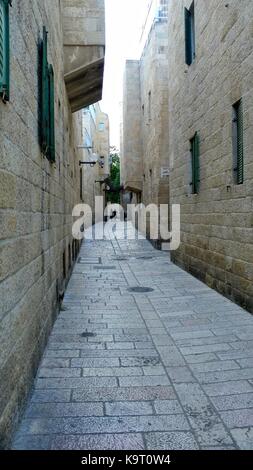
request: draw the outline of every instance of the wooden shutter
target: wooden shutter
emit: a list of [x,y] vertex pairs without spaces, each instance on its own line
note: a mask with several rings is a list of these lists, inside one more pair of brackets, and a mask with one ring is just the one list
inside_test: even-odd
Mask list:
[[186,7],[185,9],[185,61],[188,66],[191,65],[192,61],[192,32],[191,27],[192,29],[191,13]]
[[48,72],[47,49],[47,32],[45,26],[43,29],[43,40],[41,46],[41,145],[43,153],[47,156],[49,149],[49,87]]
[[9,5],[11,4],[10,0],[0,0],[0,95],[5,103],[9,100],[10,82],[10,58],[9,35]]
[[55,162],[55,112],[54,103],[55,99],[54,92],[54,72],[53,67],[51,64],[48,69],[49,91],[49,157],[50,161]]
[[238,104],[237,113],[237,183],[239,184],[243,184],[244,180],[244,141],[243,120],[243,107],[242,100],[240,100]]
[[55,113],[54,78],[54,73],[53,66],[48,64],[48,60],[47,56],[48,50],[48,34],[45,27],[43,29],[43,39],[41,45],[41,107],[40,124],[41,128],[40,132],[41,136],[41,148],[43,153],[50,161],[55,162]]
[[199,193],[200,183],[200,164],[199,160],[200,154],[200,147],[199,136],[197,132],[191,141],[191,148],[192,168],[192,180],[191,184],[192,188],[192,192],[193,194],[197,194]]
[[194,181],[195,179],[195,191],[197,195],[199,193],[200,183],[200,145],[199,136],[197,132],[195,135],[195,176]]

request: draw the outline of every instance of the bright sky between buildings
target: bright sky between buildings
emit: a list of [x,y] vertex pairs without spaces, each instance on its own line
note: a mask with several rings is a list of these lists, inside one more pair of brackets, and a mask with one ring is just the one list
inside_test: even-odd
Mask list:
[[103,98],[101,105],[103,111],[109,114],[111,133],[111,145],[115,145],[119,147],[120,138],[119,134],[120,114],[120,103],[122,100],[123,78],[124,64],[126,59],[138,59],[141,53],[140,40],[142,28],[145,18],[150,0],[105,0],[106,10],[106,61],[104,85]]

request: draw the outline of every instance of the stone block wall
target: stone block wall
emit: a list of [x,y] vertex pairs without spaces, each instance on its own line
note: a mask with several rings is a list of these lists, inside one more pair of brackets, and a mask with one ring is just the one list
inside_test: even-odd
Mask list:
[[[181,204],[182,234],[182,243],[180,249],[172,254],[173,260],[215,289],[252,311],[253,311],[253,16],[252,1],[248,0],[213,1],[195,0],[195,16],[196,56],[194,62],[188,67],[185,62],[185,44],[184,7],[189,8],[192,0],[170,0],[169,5],[169,22],[168,26],[169,48],[169,130],[170,138],[169,145],[171,174],[170,183],[172,204]],[[233,171],[232,112],[232,106],[241,98],[243,103],[244,137],[244,185],[235,185]],[[190,140],[197,130],[200,138],[200,187],[199,194],[190,194]]]
[[121,175],[122,179],[122,183],[126,189],[137,193],[142,191],[142,176],[143,172],[142,151],[142,135],[141,112],[140,79],[140,63],[136,60],[128,60],[126,63],[124,79],[123,115],[123,146],[121,158],[121,164],[124,169]]
[[143,191],[142,202],[146,205],[152,204],[169,203],[169,176],[162,176],[164,168],[169,168],[169,159],[168,104],[168,51],[167,20],[159,22],[155,22],[149,34],[149,38],[144,49],[140,62],[141,103],[142,115],[143,170]]
[[[70,108],[64,80],[64,62],[62,16],[62,3],[57,0],[15,0],[10,12],[11,91],[9,104],[0,103],[0,448],[8,448],[13,430],[17,425],[32,384],[40,359],[59,308],[59,300],[63,293],[80,245],[72,237],[72,209],[80,200],[79,160],[81,156],[77,146],[82,143],[81,130],[81,113],[72,114]],[[39,126],[38,47],[44,24],[48,31],[48,61],[53,64],[55,76],[55,109],[56,161],[53,165],[41,153],[39,142]]]
[[[83,143],[89,143],[94,147],[91,149],[86,149],[83,151],[82,160],[87,162],[94,160],[94,153],[99,158],[98,163],[94,166],[84,165],[82,168],[83,202],[92,208],[93,216],[93,221],[95,224],[95,196],[102,196],[104,199],[104,206],[105,204],[105,181],[110,172],[109,166],[110,144],[110,139],[109,118],[107,114],[102,112],[99,103],[94,104],[84,110],[83,119]],[[103,220],[103,215],[99,218]]]
[[[124,208],[127,201],[136,204],[141,202],[147,206],[151,204],[169,204],[169,163],[168,98],[169,94],[168,83],[168,35],[167,18],[157,19],[152,18],[152,23],[140,61],[127,61],[126,65],[124,86],[122,140],[121,173],[123,186],[128,193],[124,201]],[[157,223],[156,217],[147,212],[147,235],[150,236],[150,224]],[[142,231],[142,223],[138,228]]]

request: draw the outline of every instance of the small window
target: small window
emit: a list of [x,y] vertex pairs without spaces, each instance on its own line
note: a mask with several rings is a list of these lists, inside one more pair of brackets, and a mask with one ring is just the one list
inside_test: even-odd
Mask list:
[[149,91],[148,98],[148,119],[150,123],[151,121],[151,103],[152,95],[151,91]]
[[190,139],[191,148],[190,146],[191,158],[191,169],[192,175],[190,184],[192,190],[192,194],[198,194],[199,192],[200,180],[200,172],[199,157],[200,153],[199,146],[199,136],[197,132],[191,140]]
[[185,58],[186,64],[190,66],[193,62],[195,58],[195,25],[195,19],[194,2],[193,2],[189,10],[185,7]]
[[9,33],[9,7],[11,4],[11,0],[0,0],[0,97],[5,104],[9,100],[10,86],[10,47],[9,40],[10,42]]
[[83,171],[81,167],[80,172],[80,200],[83,201]]
[[79,250],[78,246],[78,242],[79,241],[75,240],[75,260],[77,258]]
[[103,132],[105,129],[105,123],[101,122],[100,124],[99,122],[99,131]]
[[55,99],[54,92],[54,75],[53,66],[48,64],[47,53],[48,46],[47,45],[47,32],[45,26],[43,29],[43,40],[40,47],[41,57],[41,87],[40,124],[41,146],[43,154],[47,157],[50,162],[55,162],[55,114],[54,103]]
[[71,252],[71,246],[69,243],[68,248],[68,267],[70,271],[71,268],[72,261]]
[[63,265],[63,277],[65,280],[66,276],[66,252],[64,251],[62,259]]
[[73,239],[72,244],[72,259],[74,263],[75,257],[75,243]]
[[232,125],[233,147],[233,153],[234,175],[234,179],[235,183],[239,185],[244,183],[244,141],[243,118],[243,107],[242,100],[240,100],[233,105],[233,121]]

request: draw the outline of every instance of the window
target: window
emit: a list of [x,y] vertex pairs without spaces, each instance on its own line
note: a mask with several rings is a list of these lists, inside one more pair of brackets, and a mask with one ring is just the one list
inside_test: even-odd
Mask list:
[[83,201],[83,172],[81,167],[80,172],[80,200]]
[[192,194],[198,194],[199,192],[200,180],[200,174],[199,157],[200,153],[199,148],[199,136],[197,132],[192,139],[190,141],[191,147],[190,152],[191,150],[191,166],[192,176],[190,185],[191,185],[192,190]]
[[66,253],[65,250],[62,256],[63,270],[63,279],[67,278],[66,277]]
[[74,241],[75,240],[72,240],[72,259],[74,262],[75,256]]
[[152,95],[151,91],[149,91],[148,98],[148,119],[150,123],[151,121],[151,101]]
[[71,246],[69,243],[68,248],[68,267],[70,271],[71,268],[72,261],[71,256]]
[[189,10],[185,8],[185,58],[186,64],[190,66],[193,62],[195,58],[195,19],[194,2],[193,2]]
[[233,109],[233,130],[232,134],[233,138],[233,152],[234,174],[234,180],[236,184],[243,184],[244,180],[244,141],[243,118],[243,107],[242,100],[240,100],[234,104]]
[[11,3],[11,0],[0,0],[0,96],[5,104],[9,100],[10,84],[10,58],[9,35],[9,7]]
[[101,132],[105,130],[105,125],[102,121],[100,124],[99,122],[99,131],[101,131]]
[[41,44],[41,104],[40,108],[41,114],[40,118],[41,132],[41,146],[43,154],[47,157],[50,162],[55,162],[55,116],[54,103],[55,99],[54,94],[54,75],[53,66],[48,64],[47,55],[47,32],[45,26],[43,29],[43,40]]
[[75,260],[77,258],[79,250],[78,246],[78,242],[79,241],[75,240]]

